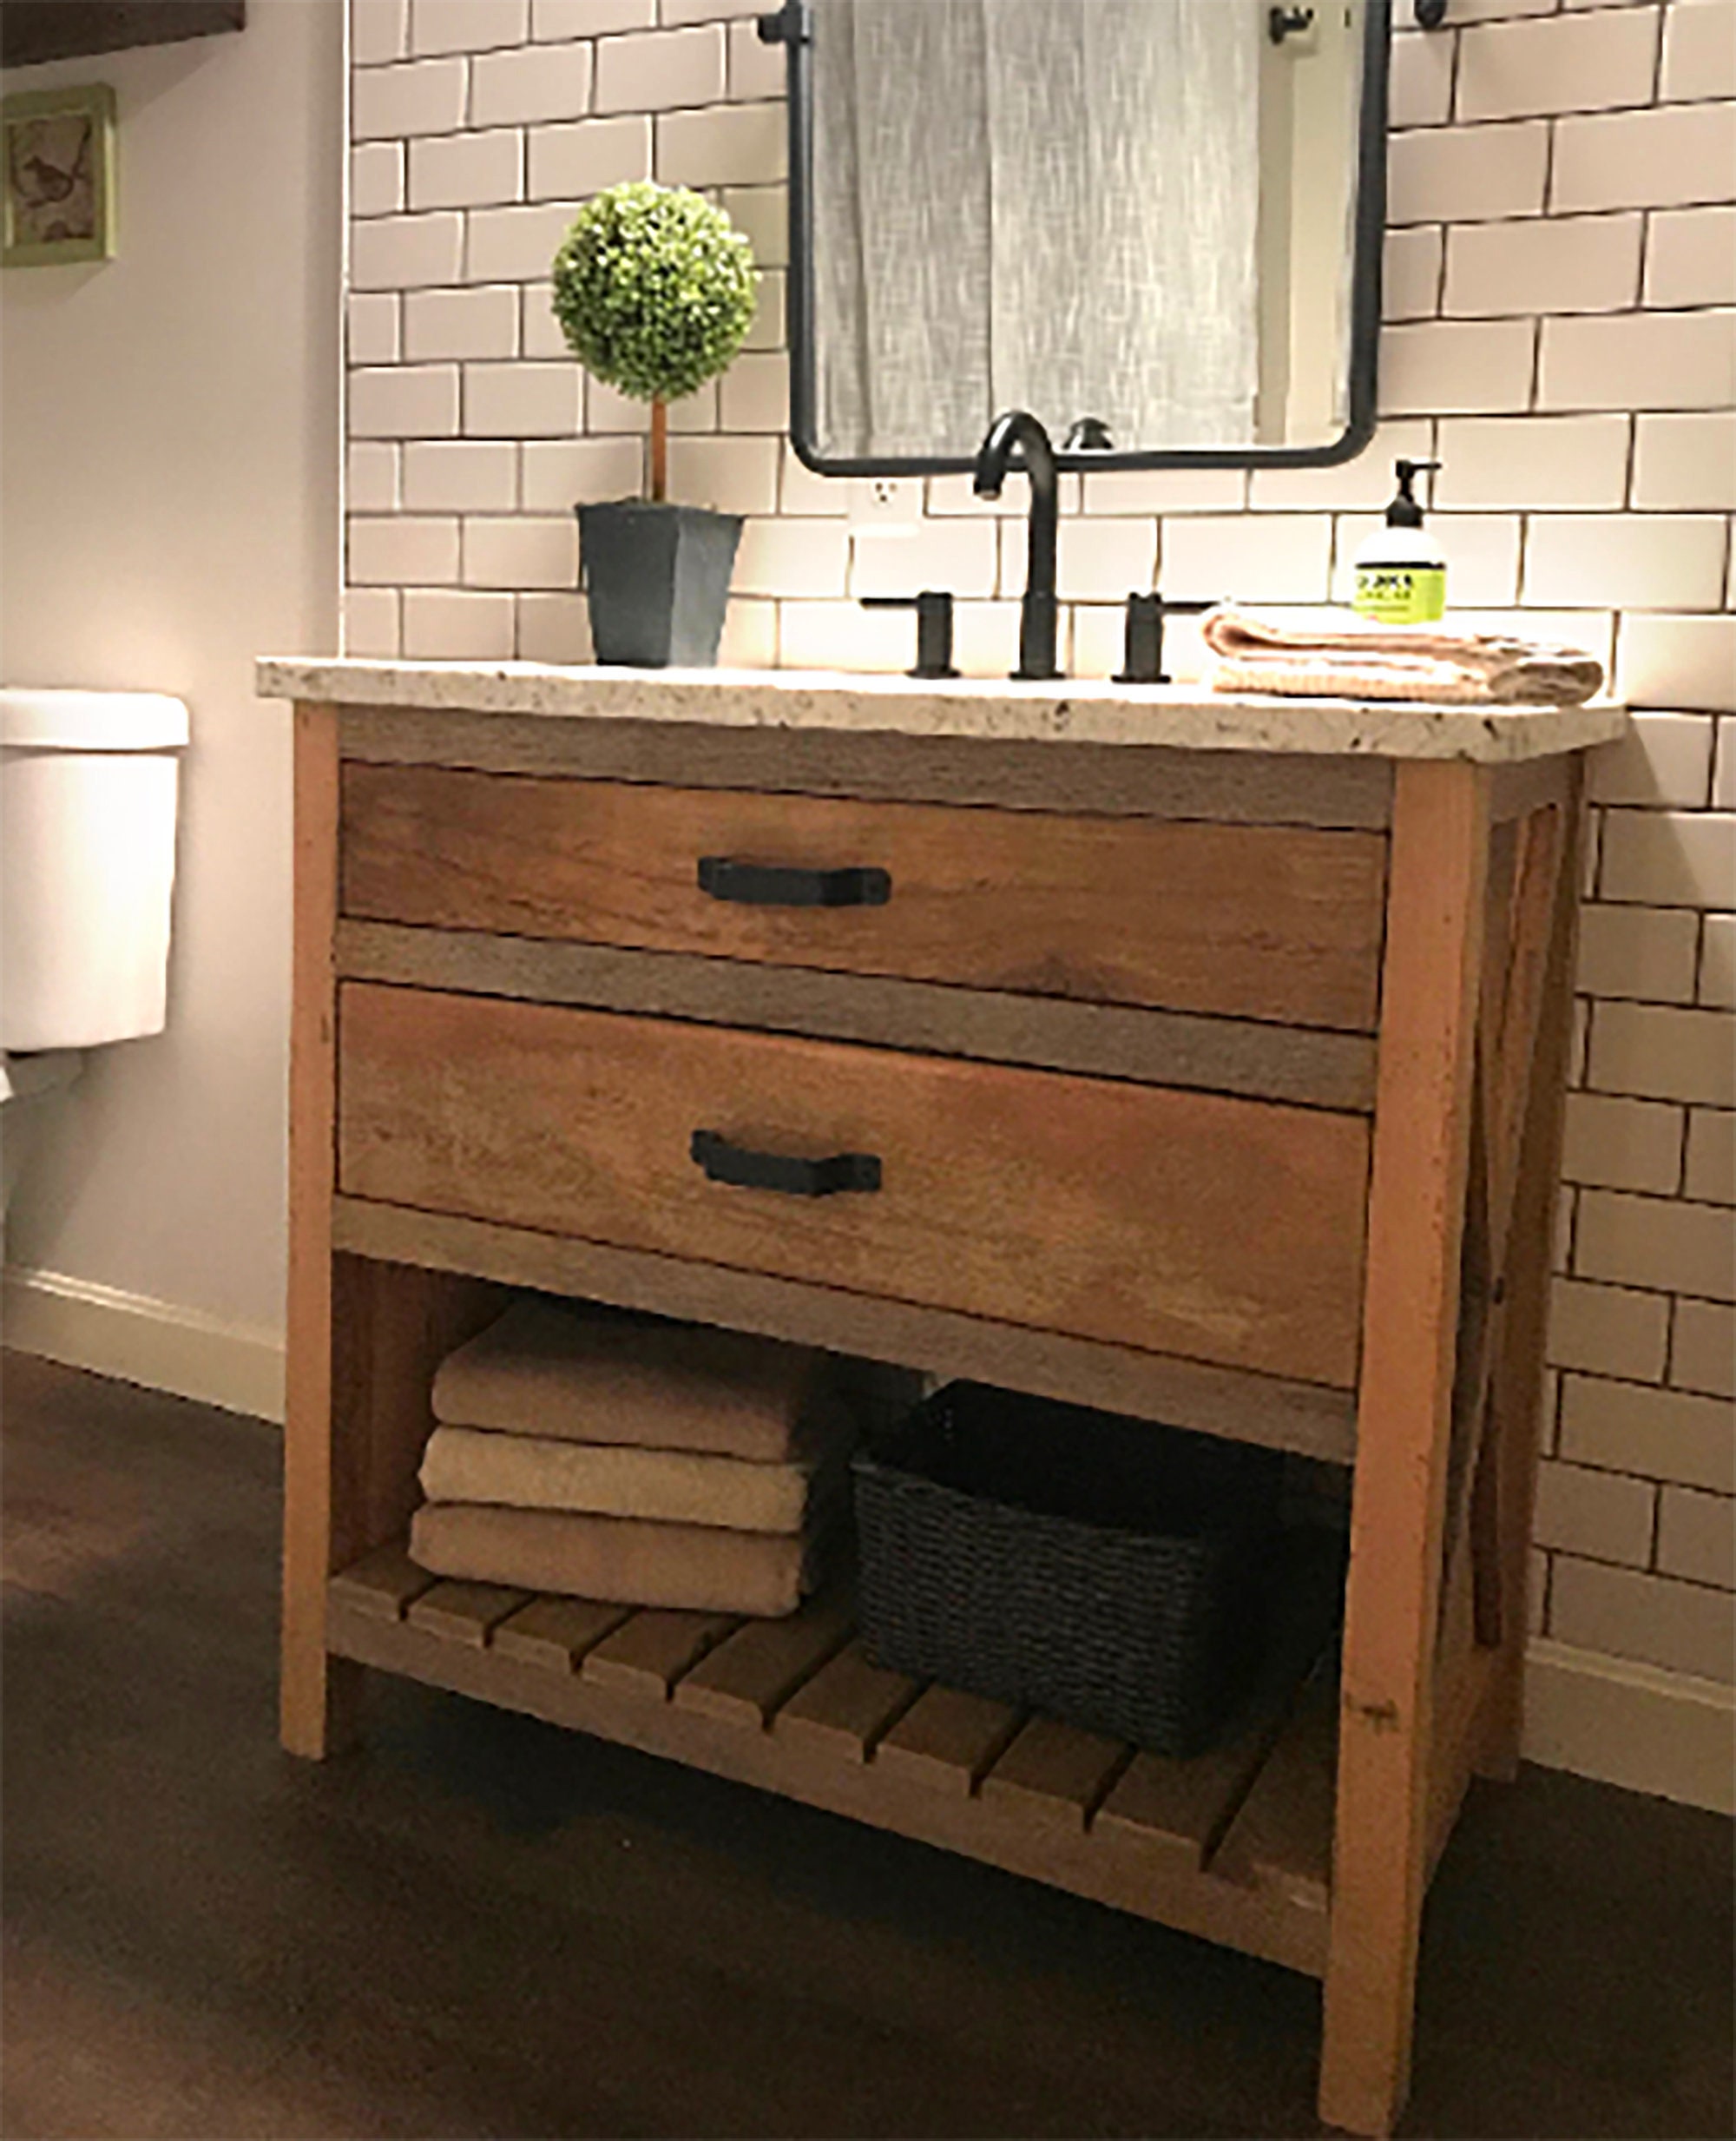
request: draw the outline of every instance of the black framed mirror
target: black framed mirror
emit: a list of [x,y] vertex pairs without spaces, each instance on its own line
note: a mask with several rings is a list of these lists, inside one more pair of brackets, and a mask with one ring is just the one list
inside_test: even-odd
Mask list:
[[821,475],[909,475],[968,470],[993,416],[1011,405],[1031,409],[1049,428],[1067,469],[1321,465],[1351,458],[1373,431],[1380,304],[1391,0],[1326,0],[1296,7],[1252,0],[791,0],[760,29],[789,50],[791,438],[802,462]]

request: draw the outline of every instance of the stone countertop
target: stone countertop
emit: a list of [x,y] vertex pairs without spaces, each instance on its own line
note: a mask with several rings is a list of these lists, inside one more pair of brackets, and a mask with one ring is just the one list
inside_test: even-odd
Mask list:
[[1094,680],[919,682],[904,676],[770,669],[644,670],[527,663],[261,657],[256,668],[260,696],[310,702],[539,717],[882,734],[992,741],[1044,741],[1388,759],[1512,762],[1575,752],[1618,738],[1628,725],[1624,708],[1604,700],[1580,708],[1467,707],[1217,694],[1194,685],[1122,685]]

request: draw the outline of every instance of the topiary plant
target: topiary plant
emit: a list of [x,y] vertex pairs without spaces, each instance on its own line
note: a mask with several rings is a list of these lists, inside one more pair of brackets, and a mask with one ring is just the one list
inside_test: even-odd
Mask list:
[[740,349],[755,311],[758,281],[750,245],[723,211],[690,190],[630,181],[601,193],[582,208],[554,258],[552,308],[569,346],[586,369],[628,397],[651,403],[650,497],[659,502],[667,497],[667,403],[687,396],[727,367]]

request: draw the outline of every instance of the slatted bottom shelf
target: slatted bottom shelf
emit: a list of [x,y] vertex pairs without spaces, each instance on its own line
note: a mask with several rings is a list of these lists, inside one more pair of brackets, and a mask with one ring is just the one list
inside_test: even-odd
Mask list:
[[874,1665],[856,1637],[848,1596],[823,1594],[784,1622],[632,1608],[431,1578],[393,1544],[331,1578],[327,1647],[339,1656],[674,1759],[988,1862],[1318,1976],[1325,1968],[1337,1706],[1331,1677],[1308,1670],[1324,1646],[1325,1620],[1311,1602],[1299,1604],[1241,1723],[1221,1746],[1190,1762],[1173,1761],[937,1683],[929,1685]]

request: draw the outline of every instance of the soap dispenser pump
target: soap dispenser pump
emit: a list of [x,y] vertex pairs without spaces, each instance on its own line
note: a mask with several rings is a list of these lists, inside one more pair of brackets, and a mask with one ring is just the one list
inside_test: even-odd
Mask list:
[[1386,511],[1384,523],[1356,551],[1353,606],[1358,614],[1385,624],[1419,625],[1439,621],[1445,610],[1446,557],[1425,525],[1424,512],[1412,489],[1417,474],[1440,468],[1439,461],[1396,460],[1397,491]]

